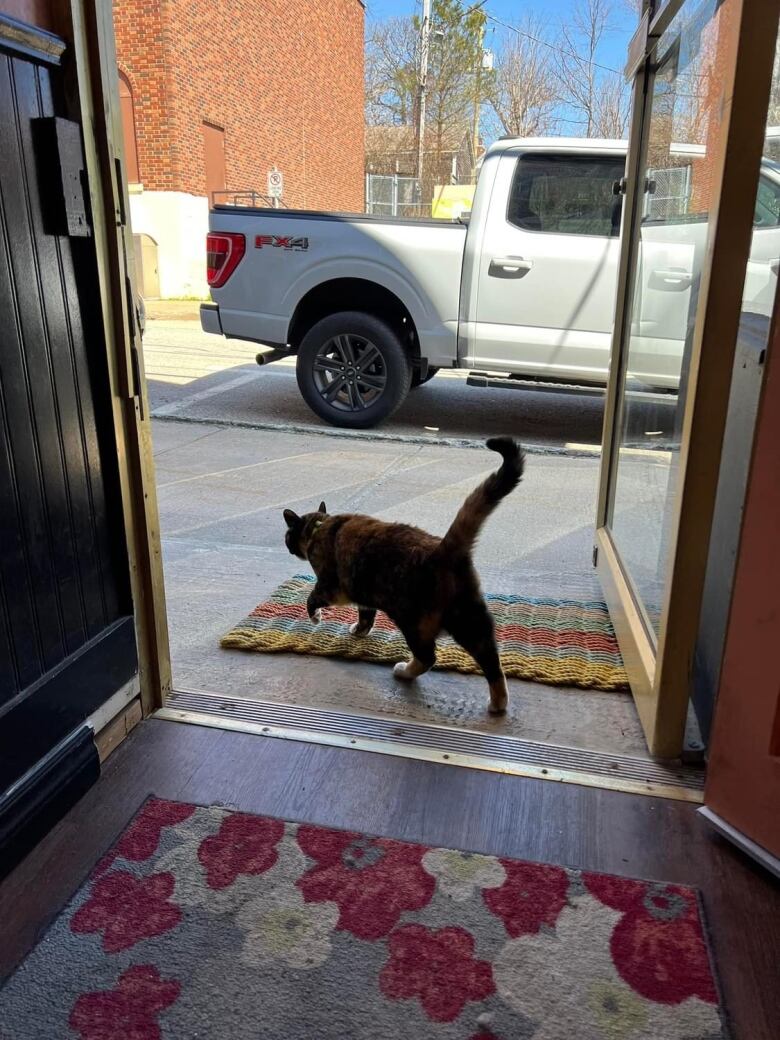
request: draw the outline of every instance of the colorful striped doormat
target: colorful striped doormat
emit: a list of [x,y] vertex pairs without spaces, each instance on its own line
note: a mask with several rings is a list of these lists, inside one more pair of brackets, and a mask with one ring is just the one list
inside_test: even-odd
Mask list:
[[[486,595],[486,600],[495,620],[500,655],[506,676],[549,684],[610,691],[627,689],[627,678],[606,605],[599,600],[528,598],[512,595]],[[304,605],[315,580],[310,575],[296,575],[278,587],[267,602],[262,603],[220,641],[223,648],[263,652],[289,652],[391,663],[409,658],[406,642],[394,624],[381,611],[369,636],[353,637],[347,629],[358,617],[353,607],[326,608],[320,625],[312,625]],[[446,635],[437,640],[437,668],[468,673],[480,672],[472,657]]]

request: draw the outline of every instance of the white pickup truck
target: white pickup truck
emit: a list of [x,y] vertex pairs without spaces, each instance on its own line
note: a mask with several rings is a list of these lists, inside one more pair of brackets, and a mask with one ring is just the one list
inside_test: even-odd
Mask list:
[[[368,429],[399,408],[410,389],[425,382],[442,367],[469,369],[477,386],[498,378],[505,385],[573,385],[594,390],[606,383],[614,312],[626,142],[574,139],[503,139],[485,153],[469,218],[452,222],[218,205],[209,214],[208,277],[213,302],[200,307],[203,330],[270,346],[257,357],[260,363],[295,354],[300,392],[314,412],[336,426]],[[630,379],[639,387],[674,393],[678,383],[693,294],[706,242],[707,213],[696,213],[684,156],[676,160],[678,195],[665,197],[649,179],[634,298]],[[745,310],[766,320],[771,310],[780,253],[780,167],[765,160],[756,208],[756,222],[745,294]]]

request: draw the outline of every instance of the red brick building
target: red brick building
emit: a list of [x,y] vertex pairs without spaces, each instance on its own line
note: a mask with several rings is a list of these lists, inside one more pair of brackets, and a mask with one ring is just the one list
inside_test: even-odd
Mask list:
[[284,177],[283,205],[362,212],[364,205],[364,9],[361,0],[220,0],[113,0],[132,216],[145,292],[165,296],[206,294],[204,240],[210,194],[219,190],[267,192],[267,172],[276,166]]

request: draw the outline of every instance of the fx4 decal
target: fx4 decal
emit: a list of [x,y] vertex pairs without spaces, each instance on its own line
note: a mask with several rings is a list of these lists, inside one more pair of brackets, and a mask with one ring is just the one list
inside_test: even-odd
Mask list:
[[255,248],[260,249],[267,246],[288,250],[303,251],[309,249],[309,239],[306,237],[300,237],[269,235],[257,235],[255,238]]

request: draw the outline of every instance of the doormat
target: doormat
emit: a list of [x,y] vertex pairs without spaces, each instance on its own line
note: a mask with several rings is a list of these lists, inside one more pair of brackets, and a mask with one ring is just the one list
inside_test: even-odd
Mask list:
[[[628,689],[628,681],[612,624],[605,603],[598,600],[553,599],[491,594],[484,596],[495,621],[499,653],[507,677],[567,686],[608,691]],[[323,610],[321,623],[314,625],[308,617],[305,603],[315,581],[311,575],[298,575],[286,581],[220,641],[223,648],[263,652],[289,652],[391,663],[408,659],[410,653],[401,632],[381,611],[369,636],[354,637],[348,627],[358,619],[354,607],[330,607]],[[438,639],[436,668],[469,673],[481,673],[474,659],[447,635]]]
[[569,1037],[638,1040],[713,1040],[726,1036],[695,890],[688,888],[425,846],[252,815],[151,799],[0,994],[0,1032],[17,1040],[73,1037],[82,1040],[192,1040],[195,1036],[239,1040],[446,1038],[450,1040],[564,1040]]

